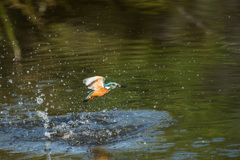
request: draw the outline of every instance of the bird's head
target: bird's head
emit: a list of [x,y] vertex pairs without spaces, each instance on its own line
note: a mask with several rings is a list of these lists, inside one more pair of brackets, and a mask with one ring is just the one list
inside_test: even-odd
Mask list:
[[105,84],[105,86],[104,87],[109,90],[121,87],[123,88],[127,88],[125,87],[127,86],[123,85],[113,82],[112,82]]

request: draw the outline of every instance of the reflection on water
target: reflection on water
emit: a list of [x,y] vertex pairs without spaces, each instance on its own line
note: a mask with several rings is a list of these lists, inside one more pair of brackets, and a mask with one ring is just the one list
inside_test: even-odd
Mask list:
[[[64,157],[79,159],[92,159],[101,152],[105,155],[118,159],[203,159],[210,158],[215,159],[240,158],[239,99],[240,89],[239,84],[240,80],[239,31],[239,2],[235,0],[221,2],[215,1],[197,1],[193,3],[182,2],[160,3],[140,1],[136,3],[130,0],[123,2],[119,1],[75,2],[47,4],[45,11],[41,10],[42,14],[36,14],[37,18],[42,17],[40,27],[29,19],[28,13],[22,13],[22,9],[15,10],[16,5],[11,6],[7,3],[0,2],[5,7],[10,20],[17,40],[22,51],[22,59],[18,61],[13,61],[12,45],[4,27],[0,26],[0,117],[2,122],[6,122],[5,126],[1,123],[1,156],[6,159],[10,156],[14,158],[38,158],[46,154],[51,158]],[[116,81],[129,87],[125,90],[112,91],[108,95],[85,104],[81,103],[89,91],[81,82],[85,78],[98,75],[106,77],[110,81]],[[170,116],[178,122],[173,125],[164,127],[160,122],[162,114]],[[70,121],[67,117],[72,117],[82,115],[83,121]],[[46,1],[42,4],[36,4],[35,8],[43,7]],[[104,118],[106,114],[111,115],[109,119]],[[12,143],[5,147],[7,140]],[[80,142],[76,137],[84,137]],[[42,118],[37,119],[37,112]],[[81,157],[73,153],[80,153]],[[127,120],[128,124],[123,124]]]

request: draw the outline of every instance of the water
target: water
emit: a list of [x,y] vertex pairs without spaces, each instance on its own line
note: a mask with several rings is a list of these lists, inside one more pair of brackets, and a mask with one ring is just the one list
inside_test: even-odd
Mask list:
[[[98,158],[115,159],[240,159],[240,116],[239,99],[240,91],[239,84],[240,80],[239,31],[239,1],[232,0],[225,2],[205,1],[190,3],[184,2],[160,3],[121,1],[112,3],[104,1],[85,2],[49,5],[42,16],[43,22],[30,21],[24,13],[19,14],[14,8],[7,11],[22,50],[22,61],[14,61],[11,45],[5,31],[4,27],[0,26],[0,90],[1,159],[30,159],[34,158],[45,159],[67,158],[72,159],[94,159]],[[102,97],[97,98],[87,103],[81,103],[90,91],[83,85],[82,79],[97,75],[106,77],[106,82],[116,82],[128,86],[128,88],[119,88]],[[117,127],[123,132],[116,132]]]
[[[16,152],[27,152],[40,153],[44,152],[43,147],[46,150],[51,150],[51,153],[58,153],[60,149],[64,153],[70,152],[70,147],[73,154],[79,154],[75,150],[82,152],[84,151],[78,149],[82,147],[86,148],[92,146],[100,146],[105,144],[109,145],[105,147],[114,147],[114,149],[122,149],[122,143],[129,146],[128,149],[135,149],[137,148],[142,149],[142,144],[146,147],[146,143],[150,143],[155,140],[156,132],[163,134],[165,133],[162,131],[157,131],[164,127],[168,127],[176,123],[169,115],[166,111],[152,111],[148,110],[126,111],[114,110],[116,111],[92,112],[54,117],[48,117],[46,113],[42,112],[36,114],[44,119],[30,120],[24,120],[13,122],[6,121],[1,123],[2,130],[1,131],[1,143],[9,143],[9,146],[2,146],[1,149],[8,149],[10,148]],[[19,148],[19,144],[26,146],[23,148]],[[48,145],[45,144],[41,142],[48,142]],[[133,148],[131,148],[132,145],[137,145]]]

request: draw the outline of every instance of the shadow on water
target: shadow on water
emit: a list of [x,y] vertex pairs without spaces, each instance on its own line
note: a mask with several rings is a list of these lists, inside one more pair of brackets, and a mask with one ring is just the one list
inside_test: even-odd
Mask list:
[[6,150],[10,150],[15,153],[21,152],[22,153],[26,152],[37,153],[44,153],[50,151],[53,153],[74,153],[74,154],[86,152],[89,148],[95,148],[104,145],[109,147],[125,149],[135,149],[140,148],[145,149],[140,145],[145,145],[155,139],[155,135],[159,135],[163,127],[168,127],[176,122],[174,121],[166,111],[153,111],[149,110],[127,111],[112,110],[112,111],[86,113],[86,112],[78,114],[54,117],[49,116],[49,118],[45,112],[38,112],[37,120],[23,120],[12,122],[1,122],[0,141],[2,144],[6,143],[10,144],[5,146],[3,144],[0,148]]

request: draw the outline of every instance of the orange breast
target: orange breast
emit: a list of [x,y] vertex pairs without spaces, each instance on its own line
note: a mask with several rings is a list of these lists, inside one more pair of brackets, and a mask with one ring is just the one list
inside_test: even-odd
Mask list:
[[97,97],[102,96],[109,92],[109,90],[104,88],[101,88],[101,89],[94,91],[91,95],[91,97]]

